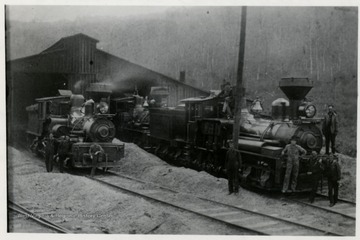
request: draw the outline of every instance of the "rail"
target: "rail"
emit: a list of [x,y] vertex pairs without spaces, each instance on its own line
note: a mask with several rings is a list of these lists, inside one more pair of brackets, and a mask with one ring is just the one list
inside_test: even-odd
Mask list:
[[56,231],[60,233],[72,233],[71,231],[46,219],[39,216],[22,206],[16,203],[11,200],[8,200],[8,208],[25,216],[31,219],[44,226]]
[[[235,206],[188,194],[179,192],[169,188],[150,183],[137,179],[110,171],[109,174],[115,177],[137,182],[141,184],[149,184],[152,186],[147,188],[142,187],[138,190],[133,190],[123,186],[124,182],[123,180],[119,181],[114,180],[114,178],[108,176],[96,177],[87,177],[91,179],[115,189],[153,201],[189,212],[234,227],[246,230],[250,232],[262,235],[298,235],[302,236],[307,235],[337,236],[341,236],[341,234],[336,233],[306,225],[300,223],[254,211],[237,206]],[[187,202],[180,199],[184,198],[184,194],[191,200]]]

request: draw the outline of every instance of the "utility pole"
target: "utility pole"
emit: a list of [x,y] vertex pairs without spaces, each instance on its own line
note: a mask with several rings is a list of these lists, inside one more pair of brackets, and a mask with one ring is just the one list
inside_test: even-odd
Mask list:
[[241,22],[240,37],[239,54],[238,58],[237,81],[236,85],[235,104],[234,116],[233,135],[233,148],[238,149],[238,142],[240,131],[241,108],[242,106],[242,99],[245,93],[245,89],[243,86],[243,71],[244,63],[245,43],[246,23],[247,7],[243,5],[241,13]]

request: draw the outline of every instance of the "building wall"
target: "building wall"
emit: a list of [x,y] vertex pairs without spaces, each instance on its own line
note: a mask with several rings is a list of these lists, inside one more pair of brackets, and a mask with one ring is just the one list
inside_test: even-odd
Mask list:
[[124,93],[131,93],[137,87],[141,95],[145,96],[149,95],[152,86],[162,86],[169,87],[170,93],[168,102],[168,106],[176,106],[181,99],[189,97],[208,95],[207,92],[193,87],[171,78],[136,64],[130,62],[102,51],[96,48],[97,40],[82,34],[78,34],[73,36],[63,38],[42,52],[36,55],[7,62],[6,67],[6,82],[9,93],[7,100],[8,118],[8,126],[9,136],[15,138],[25,132],[27,117],[25,107],[35,103],[35,98],[57,95],[57,89],[70,89],[73,93],[86,95],[86,88],[90,83],[97,82],[107,82],[113,85],[114,96],[119,96]]

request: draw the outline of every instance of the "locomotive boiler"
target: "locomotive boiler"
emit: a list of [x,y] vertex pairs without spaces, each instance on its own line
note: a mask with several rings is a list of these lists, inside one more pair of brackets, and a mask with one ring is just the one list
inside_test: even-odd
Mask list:
[[[53,162],[59,162],[60,171],[65,167],[85,168],[100,167],[105,169],[118,166],[124,155],[124,144],[112,142],[116,134],[115,127],[112,121],[114,114],[110,114],[109,103],[110,90],[99,84],[93,84],[86,90],[90,100],[85,101],[85,97],[81,95],[72,94],[71,91],[63,90],[59,90],[60,96],[41,98],[36,99],[37,103],[26,108],[29,117],[27,134],[31,140],[31,150],[37,153],[45,158],[47,171],[52,171],[53,167]],[[95,164],[92,159],[94,154],[91,149],[102,148],[104,157],[99,158]],[[68,146],[65,162],[59,161],[60,153],[64,151],[63,146]]]
[[322,145],[322,134],[317,125],[321,119],[315,118],[316,112],[316,108],[313,104],[306,101],[305,97],[312,87],[312,82],[306,78],[282,78],[278,87],[285,93],[289,100],[281,98],[277,99],[272,103],[272,114],[271,119],[266,119],[254,117],[248,114],[243,113],[241,128],[242,135],[257,138],[261,141],[271,140],[271,144],[277,143],[279,145],[283,146],[289,142],[292,137],[296,137],[298,140],[298,144],[310,151],[320,152]]

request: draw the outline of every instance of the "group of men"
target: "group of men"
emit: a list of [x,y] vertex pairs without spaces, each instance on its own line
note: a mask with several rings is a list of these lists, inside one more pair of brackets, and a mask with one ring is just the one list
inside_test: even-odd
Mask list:
[[[317,152],[313,151],[309,160],[309,170],[306,174],[311,175],[312,189],[309,198],[310,203],[314,202],[315,197],[319,184],[319,182],[323,176],[327,177],[328,183],[328,193],[331,207],[335,205],[338,199],[338,193],[339,181],[341,177],[341,171],[337,156],[335,154],[336,151],[335,146],[335,140],[337,133],[337,115],[334,109],[333,105],[328,105],[328,112],[324,119],[322,130],[325,137],[325,152],[327,156],[323,157],[324,158],[319,157]],[[297,138],[293,137],[283,150],[282,155],[287,155],[286,170],[284,178],[282,191],[283,193],[296,191],[296,189],[299,170],[299,157],[302,155],[307,153],[306,150],[297,144]],[[237,194],[239,189],[238,185],[239,181],[238,170],[241,164],[241,157],[239,152],[231,146],[230,147],[226,156],[226,166],[228,177],[229,194],[233,193]],[[329,150],[331,142],[331,154]],[[288,190],[291,178],[290,190]]]

